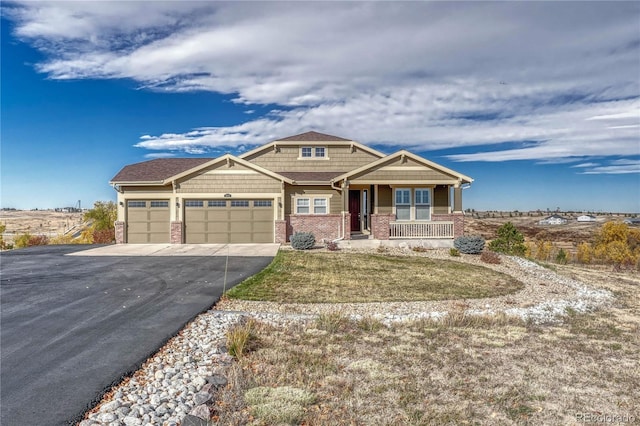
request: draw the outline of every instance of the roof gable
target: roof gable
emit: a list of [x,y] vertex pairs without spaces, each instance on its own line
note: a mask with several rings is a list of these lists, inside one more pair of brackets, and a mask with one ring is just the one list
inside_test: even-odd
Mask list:
[[282,181],[292,184],[293,180],[277,173],[237,157],[230,154],[225,154],[225,155],[209,161],[192,168],[184,171],[168,178],[165,180],[170,181],[177,180],[220,163],[232,161],[245,167]]
[[338,141],[348,142],[351,140],[347,139],[314,131],[310,131],[304,133],[287,137],[282,139],[276,140],[276,142],[283,141],[289,141],[312,142]]
[[412,160],[416,163],[444,174],[448,175],[462,183],[472,183],[474,179],[447,168],[424,158],[405,150],[402,150],[395,153],[375,161],[359,168],[343,174],[333,179],[333,183],[360,174],[365,173],[372,170],[389,163],[393,163],[405,157]]

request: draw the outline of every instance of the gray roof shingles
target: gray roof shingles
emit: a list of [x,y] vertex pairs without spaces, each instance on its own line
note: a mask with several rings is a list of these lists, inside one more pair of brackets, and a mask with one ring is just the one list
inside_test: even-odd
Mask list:
[[322,182],[327,183],[331,181],[335,177],[345,173],[345,172],[334,171],[330,172],[281,172],[276,172],[283,176],[298,182]]
[[331,135],[321,133],[313,131],[308,132],[280,139],[276,141],[293,141],[312,142],[335,141],[349,141],[351,140]]

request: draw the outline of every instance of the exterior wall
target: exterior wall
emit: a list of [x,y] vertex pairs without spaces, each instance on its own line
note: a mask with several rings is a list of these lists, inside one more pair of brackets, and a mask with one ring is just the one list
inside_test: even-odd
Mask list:
[[464,235],[464,214],[460,213],[453,213],[449,214],[437,214],[439,215],[433,214],[432,217],[432,221],[450,221],[454,222],[454,238]]
[[450,191],[448,186],[439,185],[434,188],[433,193],[433,205],[432,210],[434,215],[439,214],[449,214],[450,201],[449,199]]
[[389,240],[390,236],[390,224],[395,218],[393,214],[371,214],[371,232],[374,239],[383,240]]
[[390,186],[383,185],[378,186],[378,214],[391,214],[393,210],[393,192]]
[[[331,214],[329,215],[290,215],[286,216],[286,239],[289,240],[292,235],[297,232],[308,232],[313,233],[317,241],[326,240],[334,240],[342,236],[342,214]],[[278,237],[276,235],[276,242]]]
[[213,168],[205,169],[197,174],[186,178],[178,183],[177,193],[225,192],[230,193],[270,193],[279,192],[281,187],[281,182],[271,177],[237,164],[231,163],[228,166],[226,163]]
[[[324,144],[321,142],[311,142],[294,145],[276,145],[277,149],[272,148],[255,154],[244,159],[250,162],[275,172],[282,171],[300,172],[303,171],[328,171],[345,172],[356,169],[380,158],[366,151],[353,147],[347,142],[343,145]],[[325,159],[299,159],[301,146],[322,147],[326,147],[328,157]]]
[[182,221],[172,221],[171,223],[170,240],[171,244],[182,244],[184,240],[183,239],[183,225]]
[[294,201],[295,197],[306,196],[310,197],[317,196],[329,196],[329,214],[340,214],[342,211],[342,196],[340,191],[331,188],[329,185],[325,186],[296,186],[286,185],[285,192],[284,209],[285,207],[285,215],[295,215],[295,205]]
[[123,221],[117,221],[114,223],[115,229],[115,234],[116,244],[121,244],[125,243],[125,222]]

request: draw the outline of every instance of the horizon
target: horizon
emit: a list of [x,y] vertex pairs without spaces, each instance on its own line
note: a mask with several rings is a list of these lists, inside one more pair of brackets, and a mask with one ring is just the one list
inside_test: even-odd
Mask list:
[[0,173],[0,206],[25,210],[70,207],[80,201],[89,208],[97,201],[114,201],[117,195],[108,182],[123,166],[155,158],[237,155],[274,140],[311,130],[355,140],[387,154],[403,148],[475,179],[463,196],[463,208],[481,211],[555,211],[640,213],[640,32],[640,2],[515,3],[307,3],[51,2],[7,1],[1,5],[2,166]]

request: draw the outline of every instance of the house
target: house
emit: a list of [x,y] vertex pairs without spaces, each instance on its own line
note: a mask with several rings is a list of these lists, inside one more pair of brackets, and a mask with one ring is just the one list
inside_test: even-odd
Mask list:
[[628,218],[623,220],[623,224],[624,223],[628,225],[640,225],[640,217],[636,217],[632,218]]
[[217,158],[162,158],[124,166],[110,182],[117,192],[118,218],[116,225],[116,242],[124,243],[286,243],[295,232],[312,232],[318,240],[349,240],[355,235],[378,240],[399,239],[452,239],[463,234],[462,187],[471,183],[473,179],[405,150],[388,155],[352,140],[315,132],[308,132],[274,141],[238,156],[227,154]]
[[553,215],[539,221],[538,224],[543,225],[562,225],[567,223],[568,221],[567,219],[561,216],[557,215]]
[[582,215],[576,218],[578,219],[575,219],[579,222],[594,222],[596,221],[596,217],[591,215]]

